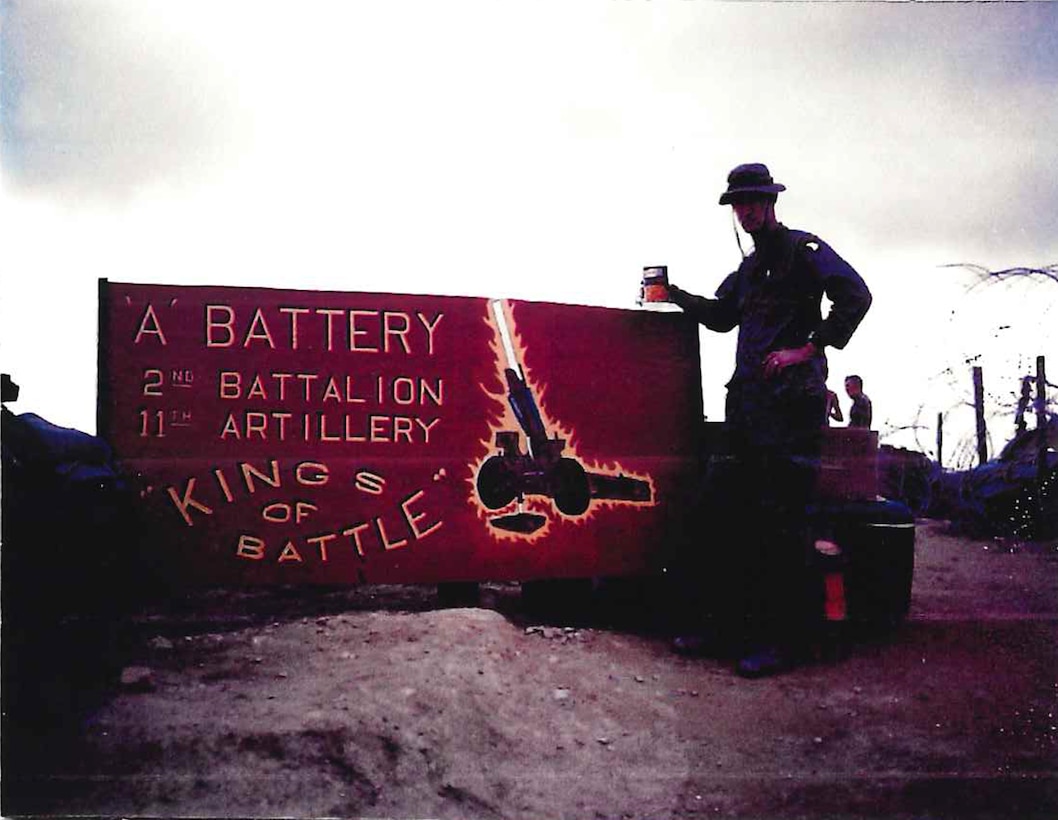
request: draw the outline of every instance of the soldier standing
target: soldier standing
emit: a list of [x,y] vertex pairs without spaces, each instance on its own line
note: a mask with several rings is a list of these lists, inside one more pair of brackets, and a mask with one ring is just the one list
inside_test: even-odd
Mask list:
[[[766,165],[752,162],[732,169],[719,204],[730,204],[743,229],[753,238],[754,247],[736,271],[723,280],[713,299],[694,295],[672,285],[669,290],[671,300],[698,322],[719,333],[739,327],[734,372],[727,385],[726,422],[734,454],[735,474],[724,483],[741,520],[739,544],[741,588],[738,674],[756,676],[777,672],[794,662],[805,635],[809,613],[806,556],[811,544],[805,507],[812,501],[827,406],[827,347],[844,348],[871,305],[871,295],[860,275],[822,240],[813,234],[787,228],[776,219],[776,197],[786,187],[774,181]],[[824,293],[833,304],[825,318],[821,313]]]
[[845,378],[845,389],[852,402],[849,415],[849,427],[871,429],[873,410],[871,400],[863,391],[863,379],[858,375],[851,375]]

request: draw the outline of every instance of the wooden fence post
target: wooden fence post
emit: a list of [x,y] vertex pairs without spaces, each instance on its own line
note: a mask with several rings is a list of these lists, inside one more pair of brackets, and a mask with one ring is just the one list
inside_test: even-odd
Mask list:
[[1038,441],[1037,460],[1037,487],[1038,497],[1042,505],[1042,496],[1046,475],[1048,443],[1049,438],[1045,367],[1045,356],[1039,355],[1036,360],[1036,425]]
[[936,456],[938,467],[943,470],[943,413],[938,412],[937,416],[936,439]]
[[987,447],[987,435],[984,408],[983,372],[980,366],[973,366],[974,402],[976,417],[976,427],[978,462],[983,465],[988,460]]

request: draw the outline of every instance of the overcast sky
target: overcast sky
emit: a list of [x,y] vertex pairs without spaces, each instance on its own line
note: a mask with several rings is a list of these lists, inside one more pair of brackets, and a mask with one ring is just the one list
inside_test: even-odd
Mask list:
[[[200,0],[14,0],[2,3],[2,269],[0,359],[24,389],[16,410],[35,411],[58,423],[94,431],[96,280],[199,283],[492,296],[632,308],[641,266],[668,263],[673,282],[708,295],[740,260],[728,209],[716,205],[728,170],[741,161],[765,161],[788,190],[778,201],[783,222],[818,233],[861,272],[876,295],[875,306],[847,350],[831,356],[833,389],[849,371],[863,374],[882,432],[951,411],[970,394],[968,357],[979,356],[997,405],[1009,396],[1005,382],[1045,353],[1058,373],[1053,330],[1058,283],[1028,279],[967,291],[972,275],[944,265],[966,262],[993,269],[1058,264],[1058,3],[717,3],[698,0],[637,0],[384,2]],[[703,335],[707,413],[717,419],[733,353],[733,338]]]

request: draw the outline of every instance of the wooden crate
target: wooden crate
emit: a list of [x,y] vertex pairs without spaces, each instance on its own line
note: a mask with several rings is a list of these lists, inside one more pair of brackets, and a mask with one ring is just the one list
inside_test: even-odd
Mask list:
[[828,428],[824,431],[818,490],[819,497],[824,500],[873,500],[879,495],[878,462],[878,432],[859,428]]

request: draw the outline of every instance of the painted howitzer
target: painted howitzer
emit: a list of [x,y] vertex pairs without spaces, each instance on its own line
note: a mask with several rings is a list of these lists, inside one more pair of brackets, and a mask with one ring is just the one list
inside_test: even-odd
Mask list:
[[[508,366],[504,369],[508,402],[522,431],[504,430],[496,432],[495,443],[498,452],[488,457],[480,468],[476,481],[478,497],[487,509],[497,510],[529,495],[549,497],[560,513],[569,516],[583,515],[593,499],[651,501],[651,488],[647,482],[622,475],[615,476],[589,471],[575,458],[564,455],[568,441],[560,436],[549,437],[535,399],[516,356],[501,303],[494,300],[492,310],[498,326]],[[530,532],[542,526],[546,519],[543,515],[521,511],[519,503],[519,512],[490,520],[494,526],[520,532]],[[521,450],[521,437],[526,437],[526,451]]]

